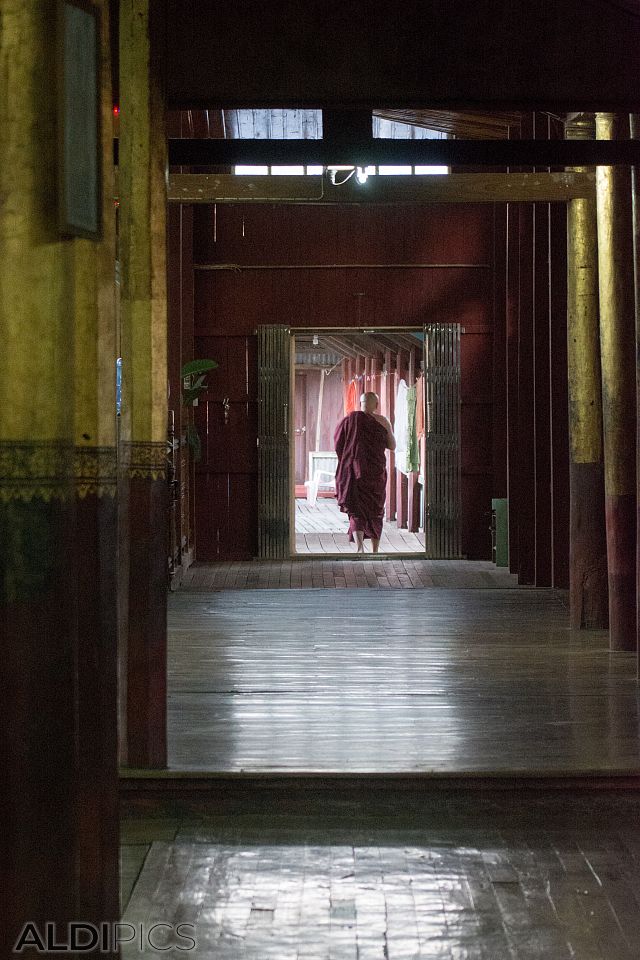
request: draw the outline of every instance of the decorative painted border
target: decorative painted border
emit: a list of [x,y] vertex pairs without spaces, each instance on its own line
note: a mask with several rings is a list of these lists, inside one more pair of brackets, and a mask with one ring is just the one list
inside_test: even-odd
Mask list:
[[117,452],[115,447],[85,447],[75,446],[74,451],[73,479],[75,486],[76,494],[82,499],[89,495],[115,497],[117,490]]
[[17,500],[28,502],[37,499],[47,501],[58,500],[68,500],[75,496],[83,498],[89,495],[114,497],[116,493],[117,464],[115,447],[94,447],[76,446],[64,441],[30,441],[0,441],[0,501],[7,502]]
[[168,466],[168,447],[166,442],[159,441],[153,442],[126,441],[121,444],[120,453],[120,467],[124,475],[131,479],[150,479],[155,480],[166,479]]

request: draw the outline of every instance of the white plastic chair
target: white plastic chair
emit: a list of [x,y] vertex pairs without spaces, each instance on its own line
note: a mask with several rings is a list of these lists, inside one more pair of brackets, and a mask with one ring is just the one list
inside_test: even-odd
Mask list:
[[335,474],[337,467],[337,454],[332,451],[309,451],[308,475],[310,479],[305,482],[307,501],[310,505],[315,505],[320,487],[327,488],[335,491]]
[[315,505],[317,500],[318,491],[321,484],[335,491],[336,487],[335,482],[335,474],[328,471],[318,469],[314,471],[314,475],[312,479],[305,482],[307,501],[310,505]]

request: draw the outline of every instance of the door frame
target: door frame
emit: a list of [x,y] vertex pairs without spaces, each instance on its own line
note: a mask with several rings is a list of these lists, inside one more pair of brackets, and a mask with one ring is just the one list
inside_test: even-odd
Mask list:
[[[422,497],[421,523],[425,533],[425,545],[422,551],[367,554],[345,553],[299,554],[296,551],[296,537],[295,518],[296,514],[295,495],[295,441],[289,445],[290,469],[290,486],[289,507],[290,559],[295,560],[304,560],[321,558],[326,560],[347,559],[362,561],[393,558],[398,559],[427,559],[428,555],[426,540],[426,497]],[[295,336],[304,333],[322,333],[347,334],[362,333],[375,337],[376,334],[407,332],[418,332],[423,334],[422,356],[422,373],[426,368],[426,325],[405,325],[398,324],[373,327],[347,326],[308,327],[300,326],[290,328],[291,343],[290,356],[290,385],[289,408],[291,412],[291,423],[295,422]],[[424,395],[425,410],[424,415],[426,425],[426,389]]]

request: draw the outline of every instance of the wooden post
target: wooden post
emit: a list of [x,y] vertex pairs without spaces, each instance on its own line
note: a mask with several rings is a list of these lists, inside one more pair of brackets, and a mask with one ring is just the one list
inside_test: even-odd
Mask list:
[[[517,365],[518,374],[517,475],[518,495],[517,499],[518,557],[518,582],[523,585],[535,585],[536,483],[535,407],[534,278],[534,204],[522,204],[519,213],[519,287],[518,314]],[[525,139],[534,136],[534,118],[532,112],[523,115],[522,134]]]
[[[583,199],[569,201],[567,208],[568,301],[567,306],[568,329],[567,334],[568,356],[570,458],[570,617],[573,628],[606,628],[608,624],[608,599],[602,427],[602,404],[599,331],[597,233],[597,214],[595,201]],[[595,134],[595,117],[584,115],[566,126],[566,138],[592,138]]]
[[[552,587],[553,544],[552,499],[552,460],[551,441],[552,419],[551,411],[550,300],[550,204],[545,202],[533,203],[533,230],[532,245],[533,295],[532,302],[533,324],[533,355],[534,389],[532,400],[534,407],[535,428],[534,432],[535,474],[535,546],[534,550],[535,582],[536,587]],[[547,113],[535,112],[533,116],[535,139],[549,140],[550,135],[550,117]]]
[[[346,403],[347,392],[351,383],[354,375],[352,359],[348,358],[343,361],[343,368],[345,372],[345,405]],[[346,412],[346,406],[345,408],[345,414]]]
[[[550,281],[550,312],[549,343],[550,347],[551,441],[552,474],[551,478],[553,557],[552,583],[554,588],[569,589],[570,517],[570,470],[568,396],[567,327],[567,220],[566,205],[551,203],[549,231],[550,241],[549,259]],[[550,121],[550,131],[564,137],[564,124],[553,117]]]
[[507,203],[505,232],[507,248],[506,255],[506,367],[507,389],[506,423],[507,435],[507,484],[509,536],[509,566],[511,574],[517,575],[519,568],[519,546],[518,521],[521,493],[519,485],[520,465],[518,450],[518,427],[519,423],[518,408],[519,397],[518,380],[518,324],[519,302],[519,223],[521,208],[519,204]]
[[[632,170],[632,203],[633,225],[634,271],[635,313],[636,345],[636,406],[640,397],[640,355],[637,349],[637,345],[640,340],[640,170],[636,165]],[[636,568],[636,586],[640,597],[640,510],[637,519]],[[633,113],[630,117],[630,134],[633,139],[640,139],[640,115]],[[638,653],[640,658],[640,615],[637,621]],[[637,415],[637,430],[640,429],[640,411]],[[640,451],[640,441],[637,434],[637,452]],[[636,482],[636,490],[640,475],[640,471],[637,471]],[[640,659],[638,672],[640,677]],[[637,500],[640,504],[640,493]]]
[[[630,169],[624,166],[610,167],[597,167],[598,260],[603,409],[604,455],[609,597],[610,645],[612,650],[636,650],[636,584],[635,563],[636,541],[636,402],[635,321]],[[628,116],[600,113],[595,116],[597,139],[627,138],[629,133]]]
[[322,424],[323,401],[325,377],[325,370],[320,368],[318,399],[318,404],[316,421],[315,442],[315,446],[314,448],[316,452],[320,450],[320,444]]
[[123,365],[123,399],[121,459],[129,502],[128,542],[129,570],[127,627],[128,631],[128,765],[136,767],[164,767],[166,763],[166,600],[168,565],[168,495],[166,475],[167,403],[166,200],[167,165],[163,94],[160,85],[159,40],[161,36],[160,7],[145,0],[120,0],[120,132],[119,159],[121,291],[121,334]]
[[354,375],[356,378],[356,409],[360,410],[360,398],[362,393],[366,391],[365,368],[365,358],[359,353],[355,359]]
[[5,5],[0,32],[0,115],[3,133],[0,143],[0,327],[4,334],[0,362],[0,614],[3,647],[3,710],[5,730],[0,761],[5,774],[2,956],[9,956],[25,921],[54,923],[62,936],[69,921],[112,922],[119,920],[118,829],[115,405],[115,254],[108,3],[96,3],[102,26],[101,70],[103,235],[101,239],[62,238],[58,230],[57,181],[61,173],[56,134],[56,88],[50,72],[57,55],[54,0],[35,0],[27,4]]

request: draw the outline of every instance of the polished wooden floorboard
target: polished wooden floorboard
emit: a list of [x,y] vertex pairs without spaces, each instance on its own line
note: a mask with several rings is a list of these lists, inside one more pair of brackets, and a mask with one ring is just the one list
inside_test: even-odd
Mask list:
[[[510,792],[402,794],[379,798],[317,797],[300,816],[292,817],[286,802],[252,814],[207,812],[189,818],[176,812],[156,819],[123,817],[123,863],[138,862],[144,849],[144,862],[132,894],[123,896],[124,920],[131,924],[187,923],[197,945],[194,951],[161,954],[216,960],[501,960],[636,960],[640,955],[640,796],[636,793],[526,793]],[[123,950],[123,960],[140,956],[134,943]]]
[[169,767],[178,771],[313,771],[505,774],[558,772],[585,773],[640,772],[640,712],[634,655],[608,652],[606,633],[569,630],[565,594],[549,591],[440,589],[434,590],[250,590],[213,593],[180,592],[171,596],[169,611]]
[[[300,555],[336,553],[353,554],[356,548],[347,538],[349,522],[347,516],[340,512],[336,500],[332,498],[319,498],[313,505],[302,499],[296,499],[295,506],[296,553]],[[385,521],[379,550],[383,554],[411,553],[424,554],[424,533],[411,533],[406,529],[398,528],[395,521]],[[371,551],[370,541],[365,541],[365,549]]]
[[181,590],[210,592],[222,590],[320,588],[411,589],[429,587],[460,588],[489,588],[510,589],[518,587],[517,578],[504,568],[499,568],[487,561],[439,560],[387,556],[376,559],[369,553],[362,558],[344,559],[302,558],[298,560],[264,561],[235,561],[195,564],[188,568],[181,583]]

